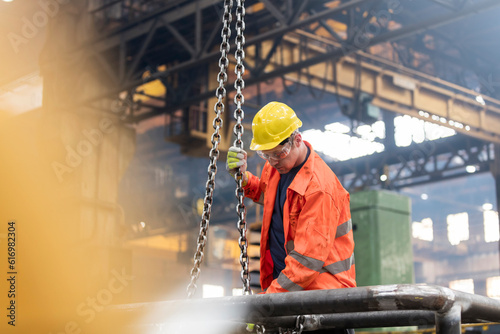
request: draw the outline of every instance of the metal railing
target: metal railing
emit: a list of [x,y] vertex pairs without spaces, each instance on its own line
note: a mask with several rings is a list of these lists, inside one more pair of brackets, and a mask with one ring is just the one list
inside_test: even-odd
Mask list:
[[[184,312],[192,315],[188,322],[202,321],[204,326],[210,326],[210,322],[249,323],[263,325],[268,333],[276,332],[281,328],[294,328],[298,316],[302,316],[303,331],[312,331],[331,328],[357,328],[407,326],[436,325],[436,334],[460,334],[462,323],[500,322],[500,301],[488,297],[465,293],[438,286],[426,285],[383,285],[341,289],[292,292],[276,294],[268,294],[202,299],[182,300],[113,306],[106,313],[113,316],[126,316],[126,318],[143,319],[142,325],[151,324],[157,325],[178,322],[177,330],[186,318],[177,316]],[[211,314],[200,318],[198,314]],[[214,309],[220,317],[214,316]]]

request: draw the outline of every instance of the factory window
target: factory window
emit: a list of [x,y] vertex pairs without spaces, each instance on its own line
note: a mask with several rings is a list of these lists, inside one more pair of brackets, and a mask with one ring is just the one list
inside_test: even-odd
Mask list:
[[486,292],[488,297],[493,298],[500,299],[500,276],[493,276],[495,277],[490,277],[486,279]]
[[[307,130],[302,133],[303,138],[309,142],[314,146],[316,151],[321,152],[334,161],[343,161],[384,151],[385,147],[380,141],[385,138],[385,124],[381,121],[377,121],[370,125],[365,124],[351,129],[348,125],[338,122],[325,125],[324,129],[313,129]],[[456,131],[447,127],[436,124],[405,115],[395,117],[394,121],[395,129],[395,142],[398,147],[405,147],[410,145],[414,142],[421,143],[426,140],[434,140],[455,135]],[[421,111],[420,114],[433,120],[447,123],[447,120]],[[333,141],[337,145],[330,145]],[[460,123],[453,122],[455,126]]]
[[216,285],[204,284],[203,287],[203,298],[207,298],[222,297],[224,296],[224,287],[222,286]]
[[[354,129],[355,136],[350,135],[350,127],[339,122],[328,124],[324,127],[325,131],[318,129],[313,129],[307,130],[302,133],[304,139],[312,144],[316,151],[321,152],[335,161],[343,161],[384,151],[384,144],[374,141],[376,139],[381,139],[385,137],[385,127],[383,122],[379,121],[371,125],[362,125]],[[330,145],[333,141],[337,145]]]
[[[447,127],[441,126],[441,125],[425,121],[408,115],[394,117],[395,129],[395,142],[398,147],[406,147],[414,143],[421,143],[426,140],[434,140],[455,135],[456,131]],[[422,111],[418,113],[422,116],[431,118],[435,121],[439,121],[446,124],[446,120],[437,118]]]
[[413,222],[412,225],[412,236],[415,238],[427,241],[433,241],[433,222],[431,218],[425,218],[420,222]]
[[485,241],[488,242],[495,242],[499,241],[500,237],[499,228],[499,219],[498,212],[492,211],[493,210],[483,211],[484,227],[484,231]]
[[461,241],[465,241],[469,239],[469,226],[468,215],[465,211],[464,213],[453,214],[447,215],[447,228],[448,238],[449,242],[453,245],[458,245]]
[[474,283],[473,279],[462,279],[464,280],[460,280],[450,281],[449,286],[450,289],[452,289],[468,293],[474,294]]

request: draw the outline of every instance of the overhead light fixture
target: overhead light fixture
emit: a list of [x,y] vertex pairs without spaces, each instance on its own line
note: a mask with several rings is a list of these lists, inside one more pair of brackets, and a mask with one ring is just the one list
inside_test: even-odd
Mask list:
[[482,205],[482,209],[485,211],[491,211],[493,208],[493,204],[489,203],[485,203]]
[[476,167],[472,165],[468,165],[467,167],[466,165],[466,172],[469,173],[475,173],[477,169],[476,168]]
[[422,194],[420,195],[422,196],[420,196],[422,200],[427,200],[429,198],[428,194],[424,193]]
[[482,105],[484,106],[486,104],[484,98],[483,99],[482,95],[478,95],[477,97],[476,95],[476,101]]
[[419,110],[418,114],[423,117],[429,118],[430,117],[429,113],[425,112],[421,110]]

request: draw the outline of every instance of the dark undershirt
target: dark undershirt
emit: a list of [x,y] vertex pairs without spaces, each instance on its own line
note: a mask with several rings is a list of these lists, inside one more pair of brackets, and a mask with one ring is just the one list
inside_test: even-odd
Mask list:
[[274,265],[273,274],[273,278],[276,279],[285,267],[285,263],[286,251],[284,246],[285,240],[283,222],[283,208],[286,200],[287,190],[298,172],[306,162],[310,154],[310,150],[307,146],[307,156],[303,163],[298,166],[291,169],[290,172],[281,175],[277,190],[276,197],[269,233],[269,247]]

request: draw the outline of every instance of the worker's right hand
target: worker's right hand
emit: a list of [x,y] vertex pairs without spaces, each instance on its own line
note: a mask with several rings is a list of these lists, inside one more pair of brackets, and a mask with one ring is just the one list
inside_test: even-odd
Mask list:
[[228,151],[226,163],[226,167],[230,174],[234,177],[238,170],[244,175],[247,168],[247,155],[246,151],[235,146],[231,146]]

